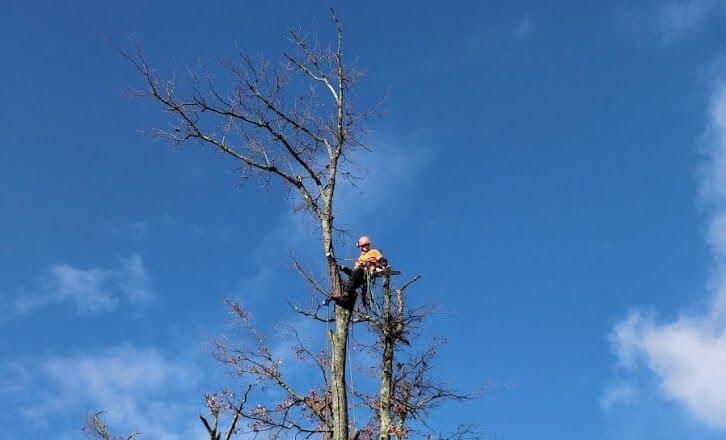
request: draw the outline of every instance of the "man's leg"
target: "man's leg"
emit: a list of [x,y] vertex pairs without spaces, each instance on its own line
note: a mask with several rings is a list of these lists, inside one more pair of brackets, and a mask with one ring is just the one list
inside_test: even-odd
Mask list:
[[323,305],[327,305],[331,300],[337,301],[339,304],[352,309],[354,305],[357,295],[356,290],[365,283],[365,269],[361,268],[352,270],[349,269],[349,278],[343,282],[342,287],[343,292],[341,296],[334,294],[327,300],[323,302]]
[[344,282],[342,287],[344,292],[348,294],[354,294],[358,288],[364,284],[365,280],[365,270],[361,267],[353,270],[350,275],[348,279]]

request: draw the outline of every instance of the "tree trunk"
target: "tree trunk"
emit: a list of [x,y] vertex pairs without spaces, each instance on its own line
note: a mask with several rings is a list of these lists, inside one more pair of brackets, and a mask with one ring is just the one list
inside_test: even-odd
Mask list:
[[394,350],[394,342],[391,333],[393,322],[392,323],[391,306],[390,274],[386,273],[383,279],[383,292],[381,340],[383,347],[383,351],[380,381],[380,398],[379,415],[380,423],[379,440],[390,440],[390,429],[392,425],[392,382]]
[[331,365],[332,371],[331,375],[333,424],[333,440],[348,440],[349,431],[348,420],[348,410],[347,405],[348,399],[346,385],[345,375],[347,355],[347,342],[351,315],[350,311],[343,307],[336,305],[335,310],[336,326],[335,330],[330,332],[332,359]]
[[[335,329],[328,334],[331,347],[331,404],[333,423],[333,431],[332,440],[349,440],[349,421],[347,404],[348,400],[345,376],[347,357],[347,346],[351,316],[351,311],[335,303]],[[322,220],[322,230],[324,250],[327,258],[328,269],[333,293],[340,296],[342,292],[341,281],[333,246],[332,235],[332,221],[327,217]],[[332,193],[328,196],[332,199]]]

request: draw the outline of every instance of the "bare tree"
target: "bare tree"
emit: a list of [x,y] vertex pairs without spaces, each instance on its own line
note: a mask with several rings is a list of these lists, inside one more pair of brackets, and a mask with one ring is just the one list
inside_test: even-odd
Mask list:
[[[332,318],[320,306],[309,309],[294,306],[299,314],[334,327],[326,333],[330,348],[317,350],[305,343],[293,326],[287,329],[294,340],[296,357],[313,365],[320,374],[320,385],[302,393],[285,376],[264,335],[254,327],[249,315],[239,304],[229,301],[226,305],[245,336],[241,339],[223,338],[214,342],[214,356],[237,376],[247,380],[245,391],[239,395],[229,390],[206,396],[207,416],[199,416],[211,440],[229,440],[242,430],[274,439],[296,436],[343,440],[365,436],[388,440],[392,434],[401,440],[413,431],[412,420],[424,423],[427,412],[445,399],[466,400],[473,396],[457,393],[431,379],[430,363],[435,351],[409,352],[407,360],[397,361],[427,311],[422,308],[406,308],[405,291],[418,277],[396,289],[391,289],[390,272],[384,273],[382,301],[370,310],[355,309],[355,300],[344,293],[334,244],[339,230],[335,222],[335,193],[342,178],[355,185],[350,169],[357,152],[366,148],[362,140],[365,131],[362,123],[376,111],[358,111],[350,100],[360,74],[344,61],[343,28],[334,13],[335,41],[331,47],[319,47],[314,40],[292,30],[288,36],[295,50],[284,54],[277,64],[244,54],[222,63],[233,85],[224,89],[210,75],[190,71],[186,80],[160,75],[150,64],[137,40],[132,51],[120,50],[141,76],[145,87],[132,91],[132,95],[153,101],[171,118],[170,126],[153,128],[153,134],[178,146],[193,144],[214,149],[235,162],[242,178],[256,178],[265,184],[281,183],[294,198],[296,209],[314,220],[322,247],[320,256],[326,271],[322,281],[295,261],[294,265],[318,297],[347,298],[336,302]],[[377,398],[366,397],[372,412],[368,425],[350,435],[348,384],[346,378],[350,330],[353,323],[367,323],[379,340],[376,352],[381,354]],[[281,397],[278,402],[250,403],[257,391]],[[103,424],[95,432],[108,432]]]
[[[334,244],[334,200],[339,178],[348,176],[342,164],[358,150],[364,147],[360,140],[362,120],[371,112],[357,112],[347,99],[360,75],[344,62],[343,28],[334,13],[336,41],[333,47],[320,48],[310,39],[295,31],[289,32],[295,51],[284,54],[279,66],[241,53],[239,60],[223,63],[235,83],[232,89],[224,92],[217,88],[210,77],[191,73],[188,83],[182,84],[174,78],[162,79],[148,62],[138,43],[133,52],[121,51],[145,80],[145,88],[133,91],[134,95],[152,100],[171,116],[173,123],[169,128],[155,128],[154,134],[177,145],[198,144],[217,150],[237,162],[243,177],[258,177],[267,183],[274,179],[285,185],[298,199],[298,207],[308,213],[318,224],[324,259],[328,275],[326,291],[343,297]],[[348,421],[345,373],[347,356],[346,352],[351,316],[350,307],[344,304],[335,306],[335,330],[329,335],[332,349],[331,378],[332,439],[348,440]]]
[[[367,435],[371,437],[375,436],[380,440],[389,440],[392,435],[400,440],[414,433],[431,437],[443,437],[427,420],[430,411],[446,401],[461,402],[479,398],[495,389],[486,385],[473,392],[461,392],[436,379],[432,372],[439,344],[435,340],[430,342],[421,350],[416,350],[414,341],[418,338],[421,324],[436,310],[431,307],[423,306],[409,307],[406,300],[408,288],[421,278],[416,276],[397,288],[391,287],[391,275],[396,273],[389,269],[379,274],[382,284],[379,297],[371,288],[369,302],[372,306],[365,310],[357,310],[353,323],[367,323],[377,338],[374,343],[367,348],[379,357],[378,374],[378,396],[360,396],[373,412]],[[471,429],[461,430],[471,437],[475,431]],[[453,434],[444,438],[462,437]],[[419,427],[425,429],[420,432],[416,432]]]

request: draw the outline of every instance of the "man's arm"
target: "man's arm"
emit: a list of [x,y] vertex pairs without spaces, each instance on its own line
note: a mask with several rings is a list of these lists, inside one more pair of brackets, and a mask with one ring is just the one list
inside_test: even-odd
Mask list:
[[359,260],[363,260],[363,263],[367,266],[375,266],[378,262],[383,256],[380,251],[376,250],[377,249],[372,249],[362,256]]

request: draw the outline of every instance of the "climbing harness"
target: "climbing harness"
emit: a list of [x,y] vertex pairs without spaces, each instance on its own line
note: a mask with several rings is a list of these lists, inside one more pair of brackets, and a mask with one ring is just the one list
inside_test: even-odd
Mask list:
[[366,270],[366,283],[364,287],[365,291],[364,294],[366,297],[366,302],[369,308],[375,313],[380,315],[380,308],[375,299],[375,294],[374,296],[375,288],[375,280],[377,277],[370,271]]

